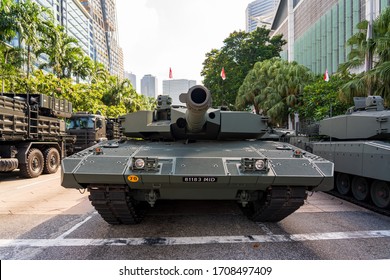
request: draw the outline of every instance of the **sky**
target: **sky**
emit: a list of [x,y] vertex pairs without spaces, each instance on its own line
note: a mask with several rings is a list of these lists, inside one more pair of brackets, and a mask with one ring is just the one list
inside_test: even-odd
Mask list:
[[162,94],[162,81],[169,79],[169,69],[172,69],[173,79],[183,79],[196,80],[199,85],[203,81],[200,73],[203,68],[202,64],[205,59],[205,54],[215,48],[221,48],[224,40],[233,31],[245,30],[245,9],[252,0],[116,0],[119,43],[123,50],[125,71],[131,72],[137,76],[137,92],[140,92],[140,80],[144,75],[149,74],[157,77],[159,94]]

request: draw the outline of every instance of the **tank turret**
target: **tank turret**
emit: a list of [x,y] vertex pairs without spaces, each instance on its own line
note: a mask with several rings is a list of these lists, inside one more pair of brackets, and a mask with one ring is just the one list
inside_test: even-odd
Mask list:
[[255,221],[280,221],[303,205],[307,191],[319,191],[330,190],[333,186],[333,163],[309,153],[304,154],[297,148],[289,144],[262,140],[262,136],[267,130],[267,118],[250,112],[236,112],[211,108],[211,94],[207,88],[198,85],[191,88],[179,98],[187,106],[172,106],[170,96],[158,96],[156,110],[135,112],[120,118],[123,134],[127,139],[102,143],[64,159],[62,166],[62,185],[67,188],[86,189],[90,192],[89,200],[105,221],[111,224],[134,224],[140,222],[145,203],[153,207],[160,200],[234,200],[239,203],[248,217]]
[[160,106],[168,103],[164,100],[168,97],[159,96],[158,101],[159,105],[155,111],[142,111],[126,115],[121,120],[124,136],[158,140],[173,140],[186,139],[190,140],[241,139],[257,139],[264,135],[267,131],[267,118],[263,116],[250,113],[251,112],[236,112],[210,108],[212,102],[211,95],[208,89],[201,85],[197,85],[189,89],[188,93],[181,94],[180,101],[186,104],[186,108],[183,106]]
[[354,102],[355,106],[349,109],[345,115],[337,116],[320,121],[320,126],[319,131],[320,135],[325,135],[337,139],[343,140],[370,139],[370,140],[377,139],[390,139],[390,110],[384,110],[383,99],[379,96],[370,96],[368,97],[355,97]]

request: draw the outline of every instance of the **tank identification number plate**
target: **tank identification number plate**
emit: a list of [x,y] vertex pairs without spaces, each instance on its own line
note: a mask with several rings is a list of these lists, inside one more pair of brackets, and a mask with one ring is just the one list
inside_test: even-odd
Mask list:
[[130,175],[129,177],[128,175],[128,181],[132,182],[133,183],[137,183],[139,181],[139,177],[134,175]]
[[217,182],[217,177],[205,177],[191,176],[189,177],[183,177],[183,182],[188,182],[188,183],[192,182],[201,183],[213,183]]

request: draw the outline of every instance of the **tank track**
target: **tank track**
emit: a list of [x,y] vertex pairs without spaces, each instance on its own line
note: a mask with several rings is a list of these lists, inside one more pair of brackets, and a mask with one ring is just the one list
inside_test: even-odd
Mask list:
[[270,187],[267,191],[259,200],[255,201],[251,201],[246,207],[242,208],[244,212],[248,217],[250,219],[256,222],[277,222],[282,220],[294,212],[303,205],[305,200],[307,196],[306,191],[306,187],[281,187]]
[[360,201],[356,199],[351,195],[343,195],[338,192],[335,187],[335,189],[332,190],[325,193],[327,193],[331,195],[344,200],[350,202],[354,204],[372,211],[386,216],[390,216],[390,209],[388,209],[380,208],[374,205],[370,200],[368,201]]
[[124,224],[137,224],[142,220],[144,212],[143,203],[133,200],[126,186],[120,185],[89,185],[88,189],[90,193],[89,199],[96,210],[106,222],[113,225]]

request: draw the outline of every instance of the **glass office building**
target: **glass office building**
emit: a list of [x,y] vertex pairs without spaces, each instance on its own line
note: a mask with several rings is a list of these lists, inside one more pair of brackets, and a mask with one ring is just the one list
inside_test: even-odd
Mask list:
[[248,4],[246,11],[246,32],[251,32],[255,30],[259,26],[265,25],[268,26],[270,25],[268,23],[272,22],[276,9],[278,6],[279,0],[257,0]]
[[88,12],[84,9],[79,0],[34,0],[33,2],[50,9],[53,13],[54,19],[58,25],[64,26],[66,31],[68,35],[77,39],[81,48],[82,48],[86,55],[90,56],[93,60],[96,58],[95,54],[95,50],[93,42],[93,28],[91,20],[91,17]]
[[339,65],[345,62],[350,51],[350,47],[347,46],[346,42],[353,34],[357,32],[356,25],[363,20],[368,19],[370,14],[375,18],[387,7],[390,5],[390,0],[373,0],[373,10],[371,11],[370,0],[330,0],[326,1],[320,0],[282,0],[279,5],[272,26],[275,34],[283,34],[283,38],[289,41],[281,55],[281,57],[290,61],[295,61],[306,66],[316,73],[324,73],[326,68],[331,73],[337,71]]
[[[38,4],[51,10],[56,24],[60,25],[65,27],[65,31],[68,35],[77,39],[80,47],[82,48],[85,54],[95,61],[102,63],[109,71],[113,75],[123,78],[123,54],[122,50],[119,46],[119,42],[116,31],[116,15],[115,0],[31,0]],[[18,45],[18,40],[17,38],[11,42],[14,46]],[[42,55],[39,59],[46,60],[45,55]],[[17,2],[21,2],[25,0],[14,0]]]

